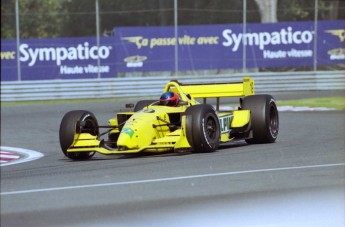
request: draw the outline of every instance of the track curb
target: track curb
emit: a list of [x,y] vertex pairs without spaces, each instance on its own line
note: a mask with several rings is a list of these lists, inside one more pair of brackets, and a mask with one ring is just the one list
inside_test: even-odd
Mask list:
[[2,154],[11,156],[14,158],[7,162],[2,162],[0,165],[1,167],[11,165],[27,162],[36,160],[43,157],[44,155],[41,153],[37,151],[20,148],[4,146],[0,146],[0,151],[1,149]]

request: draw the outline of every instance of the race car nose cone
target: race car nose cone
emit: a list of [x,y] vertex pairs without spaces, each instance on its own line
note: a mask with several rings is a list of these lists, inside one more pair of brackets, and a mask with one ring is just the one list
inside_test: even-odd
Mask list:
[[[141,111],[137,112],[128,119],[125,124],[119,136],[117,143],[117,147],[125,147],[128,149],[139,149],[144,148],[150,145],[155,137],[160,136],[157,133],[157,128],[152,125],[159,125],[163,123],[157,120],[157,111],[152,112],[149,108],[147,111]],[[162,131],[160,135],[163,135]]]
[[137,148],[138,146],[138,140],[136,135],[135,134],[135,130],[131,128],[123,128],[118,139],[117,144],[118,147],[126,147],[129,149]]

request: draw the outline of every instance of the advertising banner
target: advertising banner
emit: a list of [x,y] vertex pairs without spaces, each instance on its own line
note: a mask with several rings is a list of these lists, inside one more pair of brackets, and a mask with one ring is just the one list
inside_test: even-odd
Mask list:
[[121,48],[117,49],[116,53],[117,71],[121,72],[140,71],[173,71],[175,62],[174,52],[176,43],[178,44],[178,67],[179,71],[196,70],[229,69],[241,69],[243,65],[243,48],[245,48],[245,62],[246,68],[257,68],[287,66],[313,66],[315,53],[318,65],[328,65],[341,64],[345,62],[345,44],[344,40],[345,32],[345,20],[336,21],[318,21],[317,40],[315,40],[314,22],[286,22],[261,24],[247,24],[245,33],[243,33],[243,24],[189,26],[178,26],[178,39],[174,39],[174,27],[133,27],[115,28],[115,41]]
[[336,21],[330,21],[320,22],[318,26],[317,49],[317,65],[320,66],[340,64],[345,64],[345,20],[340,20]]
[[16,45],[16,41],[14,40],[7,40],[1,39],[1,81],[13,81],[18,80],[18,75],[17,58]]
[[[21,69],[21,80],[44,80],[67,79],[97,78],[98,72],[111,75],[116,75],[114,64],[114,45],[113,38],[107,38],[103,37],[101,44],[97,46],[95,37],[84,37],[80,38],[62,38],[40,39],[20,39],[19,54],[17,54],[16,44],[16,40],[1,40],[1,81],[12,81],[18,79],[17,72],[17,57],[19,57]],[[100,63],[100,67],[98,67],[98,58]]]
[[[175,45],[178,49],[178,71],[201,70],[243,69],[243,55],[245,50],[245,61],[246,68],[284,67],[307,66],[312,67],[315,59],[318,66],[341,64],[345,64],[345,20],[336,20],[334,21],[318,21],[316,30],[313,21],[247,24],[245,34],[242,24],[205,25],[189,26],[179,26],[176,40],[173,26],[149,27],[122,27],[114,28],[114,37],[100,37],[100,44],[97,45],[96,37],[35,39],[21,39],[18,54],[15,40],[1,40],[1,81],[13,81],[18,80],[18,57],[20,62],[21,80],[47,80],[93,78],[114,78],[120,73],[158,71],[175,71]],[[315,40],[315,31],[317,35]]]

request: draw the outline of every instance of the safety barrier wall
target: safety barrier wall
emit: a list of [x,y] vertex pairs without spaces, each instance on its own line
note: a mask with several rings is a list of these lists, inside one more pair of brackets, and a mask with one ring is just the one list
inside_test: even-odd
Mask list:
[[209,75],[192,75],[141,77],[134,77],[103,79],[63,80],[27,81],[1,82],[1,102],[14,101],[45,100],[74,99],[107,98],[128,97],[139,97],[158,96],[163,91],[165,83],[171,80],[177,80],[183,83],[205,83],[228,82],[240,82],[244,76],[250,76],[255,82],[255,93],[261,93],[295,91],[345,90],[345,71],[325,71],[323,72],[292,72],[260,73]]

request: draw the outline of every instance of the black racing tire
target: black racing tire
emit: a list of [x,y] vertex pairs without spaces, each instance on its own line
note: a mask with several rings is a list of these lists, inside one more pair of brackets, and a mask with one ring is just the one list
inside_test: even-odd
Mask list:
[[148,106],[157,101],[158,100],[140,100],[142,101],[138,101],[135,106],[134,108],[134,112],[137,112],[147,106]]
[[213,152],[218,149],[220,138],[220,127],[218,118],[214,109],[211,105],[207,104],[202,104],[198,105],[192,106],[185,111],[186,117],[186,136],[188,141],[192,148],[192,152],[196,153],[200,153]]
[[76,129],[76,125],[78,121],[85,121],[85,126],[82,127],[81,132],[87,132],[94,136],[98,136],[99,134],[98,122],[94,114],[88,111],[82,110],[75,110],[69,112],[65,114],[62,120],[60,125],[59,136],[61,149],[65,156],[71,159],[76,160],[83,160],[91,158],[96,152],[79,152],[67,153],[67,150],[71,145],[73,143]]
[[271,95],[261,94],[263,95],[254,95],[245,97],[242,102],[242,109],[246,110],[250,110],[251,114],[251,125],[252,137],[244,140],[249,144],[268,143],[272,143],[276,141],[278,135],[279,129],[279,116],[277,107],[276,103],[274,99]]

